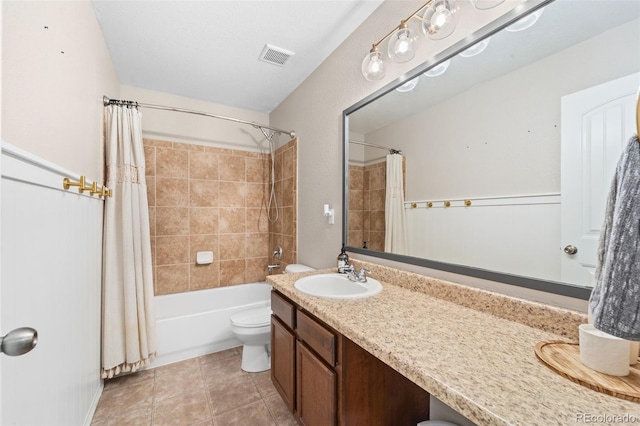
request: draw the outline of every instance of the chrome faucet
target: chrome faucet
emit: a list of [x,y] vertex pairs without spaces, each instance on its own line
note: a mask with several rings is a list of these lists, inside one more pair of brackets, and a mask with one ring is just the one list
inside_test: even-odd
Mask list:
[[361,268],[359,274],[356,274],[355,270],[352,264],[346,268],[345,269],[345,273],[347,274],[347,278],[352,281],[362,283],[366,283],[367,281],[367,273],[371,273],[371,271],[367,269],[363,268]]
[[274,269],[280,269],[281,267],[281,265],[279,264],[268,264],[267,267],[267,271],[270,275],[272,273]]

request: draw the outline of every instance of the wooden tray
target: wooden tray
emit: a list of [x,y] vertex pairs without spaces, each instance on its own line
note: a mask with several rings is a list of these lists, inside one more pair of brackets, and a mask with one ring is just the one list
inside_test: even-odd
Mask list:
[[623,377],[618,377],[600,373],[588,367],[581,362],[580,357],[579,344],[555,340],[539,342],[535,348],[536,355],[552,370],[574,382],[596,391],[634,402],[640,402],[640,363],[630,367],[630,375]]

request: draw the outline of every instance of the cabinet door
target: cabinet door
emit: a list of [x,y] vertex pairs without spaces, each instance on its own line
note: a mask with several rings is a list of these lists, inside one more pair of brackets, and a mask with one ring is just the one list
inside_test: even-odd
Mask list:
[[337,374],[328,367],[312,352],[298,340],[296,343],[297,365],[296,379],[297,387],[297,412],[300,422],[306,426],[328,426],[335,425],[337,421]]
[[295,337],[276,317],[272,316],[271,329],[271,374],[272,382],[285,402],[290,412],[294,413],[295,391]]

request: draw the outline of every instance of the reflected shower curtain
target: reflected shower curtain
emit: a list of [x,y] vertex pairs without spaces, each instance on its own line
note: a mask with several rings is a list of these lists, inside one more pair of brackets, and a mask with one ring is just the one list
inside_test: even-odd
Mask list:
[[386,187],[385,210],[385,252],[399,254],[407,254],[406,227],[404,204],[403,173],[403,156],[399,154],[389,154],[386,158]]
[[113,189],[113,198],[106,198],[103,235],[103,290],[102,335],[102,378],[110,378],[122,372],[133,372],[153,359],[156,349],[154,300],[147,192],[145,178],[145,162],[141,129],[141,113],[135,108],[111,105],[105,108],[105,131],[106,143],[105,158],[107,179],[106,186]]

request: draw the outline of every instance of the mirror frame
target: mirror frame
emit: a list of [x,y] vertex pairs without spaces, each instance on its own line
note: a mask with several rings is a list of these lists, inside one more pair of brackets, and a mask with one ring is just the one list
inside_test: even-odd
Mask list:
[[433,67],[453,57],[471,45],[495,34],[524,16],[553,2],[555,0],[544,0],[535,4],[529,1],[518,6],[467,37],[461,40],[365,98],[343,111],[343,199],[342,212],[343,218],[342,237],[343,244],[348,251],[365,255],[423,267],[497,282],[559,295],[585,300],[589,299],[592,289],[571,284],[493,271],[474,267],[443,262],[410,256],[365,249],[348,245],[349,153],[349,114],[371,103],[385,95],[407,81],[416,77]]

